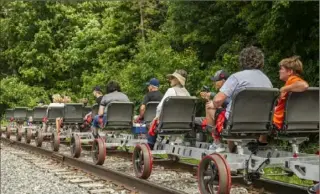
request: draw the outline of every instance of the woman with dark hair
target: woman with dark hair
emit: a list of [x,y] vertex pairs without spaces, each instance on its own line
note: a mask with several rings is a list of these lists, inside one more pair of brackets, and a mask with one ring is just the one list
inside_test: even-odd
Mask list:
[[94,117],[93,122],[92,128],[95,137],[97,136],[97,132],[96,129],[101,128],[103,127],[106,122],[106,113],[105,108],[112,102],[117,101],[124,102],[128,102],[130,101],[127,95],[121,92],[121,89],[119,83],[115,81],[110,81],[106,86],[106,90],[107,94],[103,96],[103,97],[100,103],[98,114]]

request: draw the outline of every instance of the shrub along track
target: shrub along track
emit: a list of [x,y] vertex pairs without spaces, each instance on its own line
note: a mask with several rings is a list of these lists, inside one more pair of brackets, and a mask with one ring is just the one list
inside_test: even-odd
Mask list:
[[[152,174],[148,180],[143,180],[135,178],[131,161],[131,154],[123,152],[113,152],[107,151],[107,156],[103,166],[94,165],[89,151],[83,149],[80,159],[75,159],[70,156],[70,150],[68,146],[61,144],[59,152],[52,152],[49,143],[44,143],[42,148],[35,147],[33,140],[31,145],[7,139],[1,137],[2,143],[10,144],[34,153],[40,154],[54,160],[59,163],[78,169],[91,174],[103,180],[119,185],[119,187],[132,192],[133,193],[150,193],[154,194],[167,193],[191,193],[189,194],[199,193],[197,189],[196,166],[187,164],[164,160],[156,162]],[[280,182],[262,179],[262,180],[255,181],[254,185],[248,186],[244,184],[241,178],[232,178],[232,184],[233,182],[231,193],[235,194],[250,193],[287,193],[304,194],[306,193],[305,188]],[[16,139],[13,136],[12,139]]]

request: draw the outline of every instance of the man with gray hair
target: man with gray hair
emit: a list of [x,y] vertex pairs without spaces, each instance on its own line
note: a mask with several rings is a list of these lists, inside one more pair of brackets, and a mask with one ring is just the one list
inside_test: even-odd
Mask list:
[[[221,112],[217,117],[216,110],[229,98],[231,98],[241,90],[241,89],[246,88],[254,87],[271,88],[273,87],[271,82],[267,76],[261,71],[264,65],[264,55],[262,51],[256,47],[252,46],[242,50],[239,56],[239,63],[242,70],[238,72],[231,75],[223,85],[220,89],[219,93],[216,94],[213,100],[208,102],[206,105],[206,109],[208,109],[208,115],[209,113],[208,121],[208,125],[220,124],[220,126],[216,129],[221,133],[222,128],[221,123],[224,123],[228,119],[230,112],[231,105],[231,101],[227,106],[226,110]],[[224,149],[219,139],[214,142],[210,148],[211,149],[217,152],[223,152]],[[228,142],[228,145],[230,152],[235,152],[235,146],[233,142]],[[257,142],[262,144],[266,142]]]

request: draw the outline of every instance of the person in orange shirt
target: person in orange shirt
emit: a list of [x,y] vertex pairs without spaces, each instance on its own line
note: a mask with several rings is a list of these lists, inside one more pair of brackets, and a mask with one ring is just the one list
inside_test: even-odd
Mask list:
[[[303,65],[298,56],[292,56],[294,57],[286,58],[280,61],[279,65],[280,69],[279,72],[279,76],[280,80],[284,81],[285,85],[280,89],[280,95],[278,99],[277,104],[274,110],[273,125],[279,130],[281,130],[283,126],[284,114],[285,105],[287,97],[289,92],[302,92],[308,89],[309,86],[307,82],[301,78],[301,74],[303,73]],[[267,138],[265,135],[261,135],[259,139],[259,143],[266,144],[267,142]]]

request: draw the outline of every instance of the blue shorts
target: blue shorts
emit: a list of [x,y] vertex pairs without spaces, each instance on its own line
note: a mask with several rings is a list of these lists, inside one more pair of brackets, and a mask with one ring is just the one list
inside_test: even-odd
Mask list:
[[[100,116],[98,115],[97,115],[93,118],[92,125],[92,126],[96,128],[100,128],[99,120]],[[106,120],[106,114],[104,114],[103,117],[103,127],[105,125],[107,121]]]

